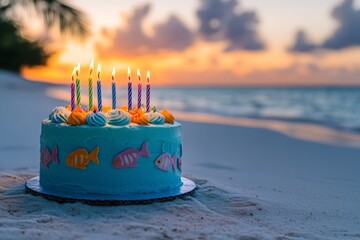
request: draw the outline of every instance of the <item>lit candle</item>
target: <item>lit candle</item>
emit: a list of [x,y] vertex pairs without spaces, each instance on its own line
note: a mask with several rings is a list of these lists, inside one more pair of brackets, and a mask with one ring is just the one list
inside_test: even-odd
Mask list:
[[77,66],[76,71],[76,99],[77,105],[80,105],[81,103],[81,96],[80,81],[79,77],[80,67],[80,62]]
[[90,71],[88,81],[88,83],[89,87],[88,85],[89,99],[89,111],[92,111],[93,109],[93,88],[92,75],[91,77],[92,73],[92,72],[94,68],[94,59],[92,59],[90,66]]
[[113,68],[112,75],[112,109],[116,109],[116,90],[115,75],[115,68]]
[[76,72],[76,67],[74,67],[72,74],[71,90],[71,110],[73,111],[75,108],[75,88],[74,79]]
[[138,85],[138,109],[142,108],[141,107],[141,103],[142,89],[141,81],[141,77],[139,69],[137,69]]
[[97,71],[98,78],[97,83],[97,87],[98,103],[98,111],[102,111],[102,103],[101,88],[101,82],[100,78],[101,70],[100,64],[98,64]]
[[132,89],[131,74],[130,67],[128,67],[128,110],[129,112],[132,108]]
[[147,78],[146,93],[146,112],[149,112],[150,110],[150,73],[148,70],[147,74]]

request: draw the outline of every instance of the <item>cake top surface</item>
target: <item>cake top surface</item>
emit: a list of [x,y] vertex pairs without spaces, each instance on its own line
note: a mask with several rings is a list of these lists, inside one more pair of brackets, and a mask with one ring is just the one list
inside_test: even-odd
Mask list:
[[146,112],[144,108],[132,108],[129,112],[127,107],[125,106],[113,109],[109,107],[103,107],[102,111],[98,111],[96,107],[91,112],[86,109],[82,109],[79,104],[74,110],[71,110],[70,106],[62,107],[64,106],[56,106],[51,112],[48,118],[43,121],[43,123],[49,123],[67,125],[82,127],[103,127],[110,126],[115,127],[127,126],[131,127],[140,125],[143,126],[151,126],[156,125],[158,126],[179,125],[175,120],[174,116],[166,110],[159,112],[154,108],[147,112]]
[[43,119],[41,123],[50,126],[69,127],[69,128],[73,127],[86,129],[87,128],[107,128],[111,129],[126,128],[155,128],[153,127],[160,128],[165,128],[181,126],[181,124],[180,123],[176,121],[172,124],[168,123],[158,124],[154,124],[150,123],[146,125],[138,125],[140,124],[130,122],[129,124],[123,125],[112,125],[108,123],[102,126],[96,126],[87,124],[75,125],[71,125],[67,123],[63,122],[57,123],[59,122],[53,122],[49,119]]

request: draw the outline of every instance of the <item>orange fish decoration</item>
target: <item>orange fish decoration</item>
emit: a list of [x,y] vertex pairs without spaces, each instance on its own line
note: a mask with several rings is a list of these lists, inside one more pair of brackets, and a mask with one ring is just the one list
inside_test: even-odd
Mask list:
[[167,123],[174,124],[175,120],[174,116],[169,112],[166,110],[161,111],[161,114],[164,115],[165,119],[165,123]]
[[76,150],[68,155],[66,160],[66,164],[71,167],[82,169],[86,169],[87,164],[91,161],[92,161],[97,164],[99,164],[98,154],[99,152],[99,147],[96,147],[90,154],[85,148],[81,148]]
[[72,112],[68,118],[68,121],[70,125],[77,125],[86,124],[86,117],[87,113],[82,110],[81,109],[79,104]]
[[129,112],[131,116],[131,122],[136,123],[140,125],[148,125],[150,122],[147,116],[144,115],[144,113],[143,109],[139,108],[140,109],[134,108],[129,111]]

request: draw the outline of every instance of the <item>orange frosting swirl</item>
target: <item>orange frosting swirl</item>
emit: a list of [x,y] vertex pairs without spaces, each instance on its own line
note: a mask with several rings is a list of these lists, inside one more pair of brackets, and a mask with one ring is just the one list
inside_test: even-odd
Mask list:
[[128,110],[128,106],[121,106],[118,108],[127,112],[130,112]]
[[70,115],[68,118],[68,123],[73,126],[78,125],[86,124],[86,116],[87,116],[86,112],[82,111],[78,105]]
[[142,108],[139,108],[139,109],[135,107],[133,108],[128,112],[132,115],[143,114],[144,114],[144,112]]
[[134,108],[132,109],[131,109],[129,113],[131,114],[131,122],[134,123],[141,125],[148,125],[150,122],[147,116],[144,115],[144,111],[140,108],[141,109]]
[[103,106],[102,108],[102,112],[105,113],[109,112],[111,109],[111,107],[109,106]]
[[148,118],[148,116],[147,118],[144,114],[140,114],[140,115],[133,116],[132,118],[132,122],[136,123],[140,125],[148,125],[150,122]]
[[175,120],[174,116],[169,112],[167,110],[163,110],[161,113],[163,116],[164,114],[165,119],[165,123],[174,124]]

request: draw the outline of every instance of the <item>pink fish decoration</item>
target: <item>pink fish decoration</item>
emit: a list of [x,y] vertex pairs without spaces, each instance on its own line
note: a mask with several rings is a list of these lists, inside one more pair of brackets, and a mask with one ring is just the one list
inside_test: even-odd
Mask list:
[[165,171],[169,171],[170,167],[171,165],[174,171],[176,171],[176,153],[171,157],[172,156],[168,153],[162,153],[155,161],[155,165],[160,169]]
[[113,161],[113,167],[116,168],[120,168],[133,167],[137,166],[137,162],[140,157],[140,156],[144,156],[149,157],[151,156],[147,149],[148,143],[149,142],[144,142],[140,150],[140,151],[134,148],[127,149],[116,156]]
[[46,168],[48,168],[48,164],[52,161],[54,161],[54,163],[58,164],[59,160],[57,155],[58,153],[57,145],[56,144],[53,148],[51,154],[50,151],[47,147],[44,147],[41,153],[41,161],[42,165]]

